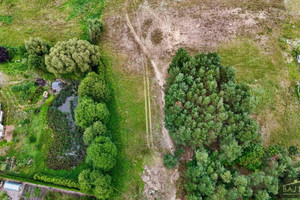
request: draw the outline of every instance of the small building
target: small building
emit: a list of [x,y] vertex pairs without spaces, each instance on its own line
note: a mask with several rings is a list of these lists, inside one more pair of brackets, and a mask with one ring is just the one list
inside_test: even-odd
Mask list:
[[0,125],[3,121],[3,111],[0,110]]
[[4,127],[1,123],[0,125],[0,138],[3,138],[4,136]]
[[22,189],[22,183],[18,183],[9,181],[6,181],[4,185],[4,189],[7,190],[14,191],[18,191],[16,192],[20,191],[21,187]]
[[300,62],[300,55],[297,55],[297,60],[299,64]]

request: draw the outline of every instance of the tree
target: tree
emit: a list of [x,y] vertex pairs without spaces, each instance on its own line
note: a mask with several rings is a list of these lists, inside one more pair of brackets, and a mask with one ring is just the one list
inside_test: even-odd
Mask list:
[[102,21],[99,19],[89,19],[87,22],[89,37],[90,37],[90,41],[92,44],[96,44],[99,40],[102,32],[103,30],[104,25]]
[[99,102],[108,100],[109,96],[109,91],[106,84],[105,80],[98,75],[94,72],[91,72],[82,80],[79,86],[78,91],[79,97],[83,97],[86,96],[91,98],[95,101]]
[[116,163],[117,149],[116,147],[108,137],[100,136],[94,140],[94,142],[87,148],[87,152],[86,161],[91,164],[96,168],[98,168],[102,170],[107,171],[114,167]]
[[108,120],[109,114],[109,112],[105,104],[101,103],[97,103],[93,101],[93,100],[89,98],[83,97],[84,98],[79,98],[79,102],[77,107],[75,111],[75,118],[76,124],[82,127],[82,128],[86,128],[92,125],[95,121],[100,121],[105,124]]
[[93,142],[96,137],[101,136],[106,136],[107,134],[107,129],[105,125],[100,121],[96,121],[94,124],[86,129],[83,136],[84,143],[87,145],[89,145]]
[[93,171],[90,176],[94,186],[94,192],[93,192],[95,196],[99,199],[108,199],[111,195],[113,191],[112,186],[111,180],[112,180],[110,176],[106,174],[106,175],[103,174],[98,171]]
[[40,38],[39,37],[35,38],[30,37],[28,41],[27,39],[25,42],[25,46],[27,51],[30,55],[43,56],[49,53],[50,47],[50,43]]
[[6,48],[2,47],[0,47],[0,63],[7,62],[10,58],[10,57]]
[[47,66],[47,70],[57,76],[61,74],[67,74],[74,73],[78,74],[90,71],[93,67],[97,66],[100,58],[99,49],[97,46],[93,45],[86,41],[82,40],[75,39],[71,39],[67,41],[58,42],[55,46],[50,49],[50,54],[45,57],[45,62]]
[[92,193],[92,186],[90,178],[90,170],[83,170],[78,177],[79,186],[81,191],[88,194]]
[[92,171],[88,170],[83,170],[80,174],[78,179],[80,186],[80,190],[88,194],[92,194],[96,196],[99,199],[106,199],[110,197],[113,191],[112,187],[111,178],[109,175],[101,173],[100,171],[96,170]]

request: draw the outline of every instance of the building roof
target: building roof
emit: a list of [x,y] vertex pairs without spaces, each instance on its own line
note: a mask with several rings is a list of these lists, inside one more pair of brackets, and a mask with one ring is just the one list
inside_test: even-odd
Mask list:
[[4,189],[6,190],[19,191],[21,188],[22,184],[20,183],[13,182],[9,181],[6,181],[4,185]]
[[2,124],[0,124],[0,137],[4,137],[4,128]]
[[3,111],[0,110],[0,123],[2,123],[3,119]]

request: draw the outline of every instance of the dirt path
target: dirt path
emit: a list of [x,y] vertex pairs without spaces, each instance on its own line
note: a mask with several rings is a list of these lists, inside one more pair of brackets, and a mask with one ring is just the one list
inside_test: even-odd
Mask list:
[[[166,146],[170,152],[173,152],[174,150],[174,144],[170,136],[169,135],[168,131],[165,127],[164,120],[165,113],[164,115],[164,105],[165,103],[164,98],[164,94],[163,87],[165,83],[165,78],[158,68],[156,64],[152,58],[149,54],[147,49],[145,45],[143,43],[141,39],[137,34],[135,30],[132,25],[128,15],[128,13],[126,13],[126,21],[127,25],[131,32],[135,40],[139,45],[142,50],[144,55],[150,60],[152,67],[153,68],[155,77],[160,88],[160,98],[161,96],[160,102],[159,102],[162,114],[162,123],[161,121],[162,128],[162,132],[163,136]],[[147,78],[147,83],[149,87],[149,81]],[[150,102],[149,103],[149,110],[151,109]],[[140,27],[139,27],[140,29],[142,28]]]

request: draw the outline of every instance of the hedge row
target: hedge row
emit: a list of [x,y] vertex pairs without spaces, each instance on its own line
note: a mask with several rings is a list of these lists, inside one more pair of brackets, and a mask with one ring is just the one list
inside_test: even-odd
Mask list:
[[34,177],[35,180],[39,180],[48,183],[52,183],[56,185],[65,186],[69,187],[70,188],[79,188],[79,185],[77,181],[65,178],[60,177],[56,177],[52,176],[39,174],[35,174]]

